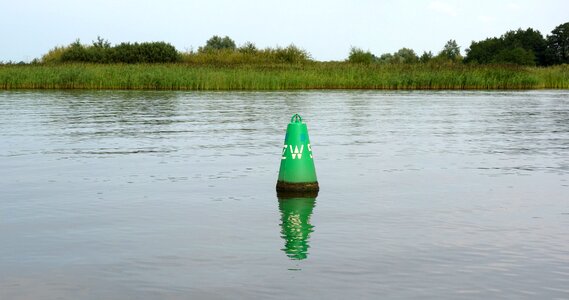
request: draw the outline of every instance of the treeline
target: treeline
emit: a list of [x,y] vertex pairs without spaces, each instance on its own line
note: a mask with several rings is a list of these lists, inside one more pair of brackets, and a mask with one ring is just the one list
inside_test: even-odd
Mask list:
[[473,42],[467,52],[465,62],[470,62],[482,64],[501,64],[506,63],[533,66],[545,66],[569,63],[569,22],[557,26],[548,36],[544,38],[539,31],[529,28],[525,30],[519,29],[515,31],[510,31],[499,37],[490,38],[477,42]]
[[545,37],[538,31],[531,28],[524,30],[520,29],[513,31],[509,31],[499,37],[488,38],[482,41],[473,41],[470,46],[465,50],[466,56],[461,55],[460,49],[455,40],[449,40],[436,56],[431,52],[425,52],[419,57],[413,49],[403,48],[392,54],[388,53],[377,56],[369,52],[353,46],[347,61],[354,63],[402,63],[406,64],[421,63],[431,63],[460,62],[478,64],[509,64],[527,66],[547,66],[563,64],[569,64],[569,22],[557,26],[551,33]]
[[[113,45],[101,37],[89,44],[83,44],[78,40],[68,45],[53,48],[40,59],[35,59],[31,64],[88,63],[108,64],[117,63],[133,64],[140,63],[184,63],[194,65],[220,66],[239,65],[303,64],[314,62],[309,52],[292,44],[286,47],[280,47],[259,49],[252,42],[247,42],[240,46],[236,45],[235,41],[228,37],[213,36],[202,46],[198,47],[197,51],[192,50],[181,52],[169,43],[163,42],[124,43]],[[481,41],[473,41],[462,57],[460,47],[454,39],[449,40],[438,53],[426,52],[419,56],[413,49],[403,48],[393,53],[385,53],[378,56],[370,52],[357,47],[352,47],[345,62],[357,64],[432,64],[436,65],[461,63],[485,65],[489,64],[500,65],[545,66],[569,64],[569,22],[558,26],[545,38],[539,31],[532,29],[509,31],[499,37],[488,38]]]
[[409,64],[433,62],[443,63],[446,62],[459,62],[463,59],[460,53],[460,49],[455,40],[449,40],[437,56],[434,56],[432,52],[425,52],[419,57],[413,49],[407,48],[402,48],[392,54],[390,53],[386,53],[379,56],[374,55],[369,51],[365,51],[356,47],[352,47],[347,61],[353,63],[358,63],[369,64],[373,63],[392,64]]
[[77,62],[86,63],[125,63],[129,64],[136,63],[179,63],[202,64],[219,64],[223,65],[232,64],[273,63],[303,63],[311,60],[310,54],[306,51],[294,46],[259,49],[249,41],[238,48],[232,38],[226,37],[213,36],[206,43],[196,51],[179,52],[170,44],[163,42],[123,43],[113,46],[106,40],[100,37],[89,45],[84,45],[78,40],[67,46],[53,48],[36,63],[48,63],[46,64]]

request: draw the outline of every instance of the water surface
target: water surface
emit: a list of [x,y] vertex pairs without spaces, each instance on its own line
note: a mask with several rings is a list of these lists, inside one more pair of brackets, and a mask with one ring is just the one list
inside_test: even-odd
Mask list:
[[[3,91],[0,96],[0,299],[293,299],[569,299],[569,91],[484,92],[380,92],[376,91],[284,92],[163,92]],[[321,191],[317,198],[278,199],[274,191],[286,125],[294,113],[301,114],[309,129]]]

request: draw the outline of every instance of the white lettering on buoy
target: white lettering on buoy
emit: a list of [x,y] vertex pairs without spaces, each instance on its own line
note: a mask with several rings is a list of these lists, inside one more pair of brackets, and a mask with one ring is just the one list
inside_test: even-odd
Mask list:
[[300,150],[299,152],[298,146],[295,146],[294,151],[293,150],[292,145],[289,145],[291,151],[292,159],[296,159],[298,156],[298,159],[300,159],[302,158],[303,148],[304,150],[304,145],[301,145]]
[[[290,145],[286,145],[286,143],[283,147],[282,153],[281,160],[285,160],[286,159],[286,155],[287,148],[289,149],[292,157],[292,159],[302,159],[302,157],[304,150],[304,144],[300,145],[300,149],[297,144],[296,146]],[[311,145],[312,144],[307,144],[307,146],[311,160],[313,157]]]

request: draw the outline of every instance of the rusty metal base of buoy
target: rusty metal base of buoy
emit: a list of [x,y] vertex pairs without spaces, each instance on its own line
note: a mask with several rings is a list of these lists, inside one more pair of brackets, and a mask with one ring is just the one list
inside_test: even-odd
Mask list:
[[283,200],[299,198],[317,198],[318,196],[318,191],[311,191],[295,192],[285,191],[287,192],[279,191],[277,193],[277,197],[279,200]]
[[293,183],[281,181],[277,181],[277,183],[276,188],[277,192],[316,192],[316,194],[319,190],[319,187],[318,182],[300,183]]

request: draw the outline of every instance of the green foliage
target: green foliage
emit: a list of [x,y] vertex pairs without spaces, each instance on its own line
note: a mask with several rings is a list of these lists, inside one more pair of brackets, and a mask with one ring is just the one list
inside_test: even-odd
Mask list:
[[547,43],[546,58],[551,64],[569,64],[569,21],[556,27],[547,38],[546,45]]
[[228,37],[214,36],[207,41],[205,46],[199,47],[197,52],[190,51],[182,54],[181,62],[198,65],[227,66],[249,64],[272,64],[276,63],[297,64],[303,64],[311,61],[310,55],[307,51],[292,44],[286,47],[258,49],[252,42],[246,42],[237,49],[234,41]]
[[215,35],[206,41],[206,45],[198,49],[198,52],[206,52],[222,50],[236,50],[236,45],[234,41],[230,38],[226,36],[222,38],[216,35]]
[[69,46],[57,46],[47,52],[43,55],[40,61],[43,63],[51,64],[56,63],[62,62],[61,58],[63,54],[64,53],[68,51]]
[[83,62],[88,61],[88,57],[87,48],[81,44],[79,39],[76,40],[76,41],[71,44],[67,47],[66,51],[63,52],[61,56],[61,61],[64,62]]
[[381,55],[380,56],[377,60],[379,63],[384,64],[392,63],[393,59],[393,54],[389,53],[385,53]]
[[422,55],[420,56],[419,61],[422,63],[426,63],[430,62],[433,58],[433,54],[430,50],[429,52],[424,51]]
[[238,51],[224,50],[212,52],[187,52],[181,54],[181,60],[184,64],[199,66],[199,65],[208,66],[225,66],[247,64],[256,64],[266,62],[261,57],[261,55],[257,55],[254,53],[250,53]]
[[419,62],[419,58],[416,54],[415,51],[409,48],[402,48],[392,54],[390,53],[385,53],[375,60],[381,64],[414,64]]
[[[39,60],[34,60],[33,64],[82,63],[126,63],[130,64],[143,63],[171,63],[182,62],[193,65],[221,67],[248,65],[257,66],[289,64],[316,64],[307,51],[294,45],[282,47],[260,49],[249,41],[238,47],[231,38],[214,35],[196,52],[179,53],[172,45],[162,42],[140,43],[123,43],[113,46],[106,40],[99,37],[89,45],[82,45],[78,39],[69,45],[56,47],[50,50]],[[413,49],[401,48],[397,52],[382,54],[379,58],[369,51],[352,46],[346,61],[352,64],[359,64],[375,68],[381,65],[412,65],[419,64],[445,67],[463,62],[477,64],[506,64],[528,66],[544,66],[556,64],[569,63],[569,23],[558,25],[545,40],[540,32],[532,29],[509,31],[498,38],[490,38],[477,42],[473,41],[470,48],[466,49],[466,58],[461,57],[460,48],[455,40],[449,40],[435,57],[432,52],[424,52],[419,58]]]
[[104,39],[99,36],[98,36],[96,41],[92,41],[93,47],[103,49],[107,49],[111,48],[111,45],[109,41]]
[[398,51],[394,53],[391,59],[391,62],[396,63],[411,64],[419,62],[419,58],[414,51],[414,50],[407,48],[402,48],[398,50]]
[[86,48],[87,54],[87,58],[88,56],[87,62],[102,63],[109,63],[113,61],[114,49],[111,48],[111,43],[106,40],[98,36],[96,41],[92,41],[92,46]]
[[114,47],[113,50],[111,61],[125,63],[171,63],[179,61],[179,55],[176,49],[172,45],[162,42],[154,42],[150,43],[122,43]]
[[529,66],[535,66],[536,58],[534,54],[531,50],[527,50],[521,47],[517,47],[512,49],[504,49],[499,52],[495,55],[495,60],[501,63],[522,65]]
[[530,65],[547,65],[546,50],[546,44],[545,40],[539,31],[529,28],[525,30],[519,29],[515,31],[508,31],[499,38],[491,38],[478,42],[473,41],[470,47],[467,51],[465,62],[471,63],[488,64],[507,64]]
[[488,38],[488,39],[478,42],[473,41],[469,49],[465,49],[467,54],[464,62],[469,63],[488,64],[496,62],[494,56],[503,49],[503,43],[501,39],[497,38]]
[[546,65],[545,59],[546,41],[540,32],[531,28],[525,30],[519,29],[515,31],[509,31],[502,36],[502,39],[506,48],[512,50],[510,51],[521,53],[521,51],[516,49],[522,49],[533,54],[534,58],[532,62],[523,59],[519,60],[518,64],[527,65]]
[[284,48],[280,47],[274,48],[257,49],[252,43],[247,43],[236,50],[224,49],[215,51],[189,52],[181,54],[181,61],[188,64],[197,65],[220,66],[247,65],[257,65],[278,64],[282,63],[291,64],[304,64],[312,61],[308,52],[293,45],[288,46]]
[[249,53],[251,54],[256,53],[259,51],[253,42],[246,42],[236,50],[242,53]]
[[276,63],[261,65],[235,65],[224,67],[206,65],[170,64],[85,64],[75,63],[46,65],[0,65],[0,89],[149,89],[172,90],[272,90],[295,89],[477,89],[506,89],[569,88],[569,66],[565,65],[543,68],[512,66],[501,66],[457,64],[373,64],[369,65],[338,62],[323,63],[315,62],[303,65],[282,63]]
[[402,48],[392,54],[390,53],[385,53],[378,57],[377,57],[369,51],[365,51],[359,48],[352,47],[348,58],[348,62],[352,63],[369,64],[373,63],[386,64],[413,64],[419,62],[419,58],[413,50],[408,48]]
[[92,45],[82,45],[78,39],[67,47],[55,47],[42,57],[42,63],[64,63],[73,62],[96,63],[171,63],[179,61],[180,57],[176,49],[171,45],[164,42],[126,43],[122,43],[116,46],[112,47],[110,43],[98,36],[97,41],[93,41]]
[[227,37],[222,38],[215,36],[208,41],[206,46],[200,48],[197,52],[191,51],[184,53],[179,53],[172,45],[162,42],[136,43],[123,43],[113,46],[107,41],[99,37],[90,45],[84,45],[78,40],[65,47],[56,47],[43,56],[41,62],[46,64],[78,62],[85,63],[125,63],[129,64],[142,63],[169,63],[184,62],[192,64],[199,64],[223,66],[247,64],[272,64],[276,63],[303,64],[312,61],[310,53],[292,44],[286,47],[259,49],[251,42],[247,42],[237,49],[233,40]]
[[363,64],[370,64],[376,61],[376,57],[369,51],[365,51],[362,49],[355,47],[351,47],[350,52],[348,58],[348,62],[352,63]]
[[455,40],[452,39],[448,41],[447,42],[441,51],[437,56],[440,58],[446,59],[452,61],[462,61],[462,57],[460,53],[460,48]]
[[269,50],[269,52],[273,52],[277,62],[290,63],[296,64],[297,63],[302,63],[306,62],[310,60],[310,54],[305,50],[299,48],[292,44],[284,48],[277,47],[275,50]]

